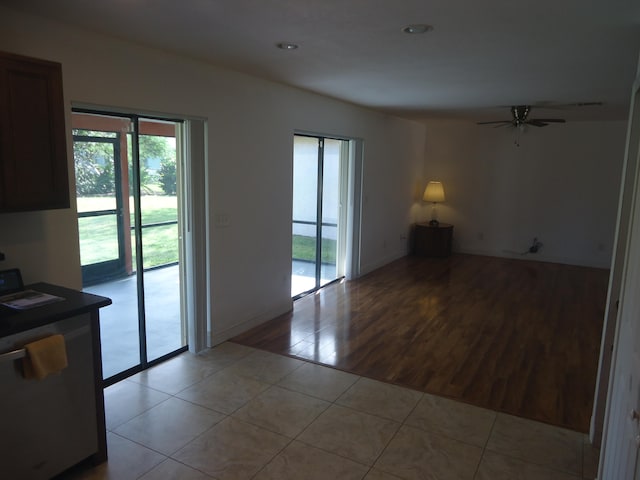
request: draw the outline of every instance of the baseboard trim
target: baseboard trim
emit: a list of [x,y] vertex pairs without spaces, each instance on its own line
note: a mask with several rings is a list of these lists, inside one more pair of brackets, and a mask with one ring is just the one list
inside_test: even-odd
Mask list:
[[376,261],[360,265],[360,276],[365,275],[392,262],[401,258],[407,256],[407,252],[398,252],[382,258]]
[[504,251],[491,251],[471,249],[457,249],[454,253],[496,257],[504,258],[519,259],[529,261],[534,261],[554,263],[594,268],[606,269],[610,269],[611,267],[610,263],[602,262],[587,262],[579,260],[562,257],[547,256],[542,253],[528,254],[519,254],[515,252]]
[[241,322],[220,330],[215,329],[215,320],[210,336],[210,342],[212,346],[214,346],[224,342],[233,337],[241,334],[265,322],[273,319],[281,315],[292,311],[293,307],[293,302],[290,298],[290,300],[281,304],[276,307],[266,310],[248,319]]

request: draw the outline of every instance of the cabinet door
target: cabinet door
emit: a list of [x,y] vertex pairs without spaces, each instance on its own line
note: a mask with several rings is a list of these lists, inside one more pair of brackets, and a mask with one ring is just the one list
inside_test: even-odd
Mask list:
[[27,58],[0,52],[0,211],[21,211],[69,207],[69,196],[61,64]]

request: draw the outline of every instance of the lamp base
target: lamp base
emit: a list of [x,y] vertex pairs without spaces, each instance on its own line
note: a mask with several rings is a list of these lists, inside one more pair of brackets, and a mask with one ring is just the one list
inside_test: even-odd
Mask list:
[[435,227],[439,226],[439,221],[435,219],[433,219],[429,222],[429,226]]

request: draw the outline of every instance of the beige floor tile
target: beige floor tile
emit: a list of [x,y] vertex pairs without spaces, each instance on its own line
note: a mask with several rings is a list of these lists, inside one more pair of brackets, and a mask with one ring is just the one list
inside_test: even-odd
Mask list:
[[304,364],[303,361],[263,351],[257,350],[250,354],[230,366],[229,370],[238,375],[250,378],[267,383],[274,384],[290,373]]
[[393,420],[399,422],[403,422],[422,398],[423,393],[365,378],[360,378],[357,382],[346,391],[335,403],[361,411]]
[[373,464],[398,429],[401,424],[337,405],[333,405],[315,420],[298,438],[302,442],[359,462],[369,465]]
[[[467,405],[370,380],[329,368],[256,350],[232,343],[225,343],[198,356],[182,356],[105,390],[105,404],[108,427],[115,433],[108,433],[109,462],[94,468],[79,467],[67,472],[63,478],[127,480],[137,478],[146,480],[171,478],[186,480],[285,479],[444,480],[582,480],[593,480],[597,471],[598,451],[590,446],[585,435],[532,421],[495,413]],[[486,444],[484,455],[479,447]]]
[[62,478],[66,479],[97,480],[131,480],[136,479],[164,461],[166,457],[129,440],[112,433],[107,433],[108,461],[92,468],[88,468],[83,465],[64,474]]
[[139,373],[129,378],[129,380],[143,384],[157,390],[173,395],[224,368],[223,365],[207,362],[192,358],[192,354],[187,352],[161,364]]
[[324,480],[328,479],[343,480],[361,480],[367,471],[368,467],[341,457],[298,442],[293,442],[267,465],[254,479],[259,480]]
[[521,480],[581,480],[579,477],[538,465],[529,463],[516,459],[487,451],[483,456],[475,480],[512,480],[516,479]]
[[447,437],[426,432],[413,427],[403,426],[393,439],[375,465],[376,469],[398,476],[403,479],[408,480],[472,480],[479,464],[482,453],[481,448],[457,441]]
[[310,363],[306,363],[282,379],[278,384],[279,386],[329,401],[333,402],[352,385],[357,381],[359,377],[355,375],[319,365]]
[[576,475],[582,475],[582,460],[583,434],[533,421],[499,413],[487,446],[487,450]]
[[189,352],[184,352],[179,356],[186,365],[191,365],[195,370],[202,369],[210,374],[221,370],[232,365],[257,350],[252,348],[232,343],[224,343],[217,346],[205,350],[197,354],[193,354]]
[[204,472],[220,480],[233,480],[250,479],[259,471],[291,441],[285,437],[266,430],[229,417],[212,428],[173,455],[173,458],[194,468]]
[[169,479],[174,480],[212,480],[212,477],[175,461],[171,459],[168,459],[141,477],[140,480],[165,480]]
[[496,418],[495,412],[437,396],[425,394],[415,409],[407,419],[405,423],[429,432],[446,436],[467,443],[482,447],[486,445],[493,424]]
[[144,385],[135,382],[131,382],[124,380],[104,389],[105,411],[107,429],[111,430],[169,398],[168,394],[149,388]]
[[183,399],[214,410],[227,414],[231,414],[268,388],[270,385],[250,378],[244,377],[225,369],[209,377],[201,382],[178,393],[176,396]]
[[234,417],[283,435],[294,438],[324,411],[329,407],[330,403],[313,397],[274,386],[260,394],[235,413]]
[[219,363],[231,364],[243,358],[256,351],[254,348],[231,342],[225,342],[199,353],[197,357],[209,360],[212,360]]
[[115,433],[162,453],[169,455],[182,447],[199,435],[217,423],[224,419],[224,415],[177,398],[171,398],[115,429]]

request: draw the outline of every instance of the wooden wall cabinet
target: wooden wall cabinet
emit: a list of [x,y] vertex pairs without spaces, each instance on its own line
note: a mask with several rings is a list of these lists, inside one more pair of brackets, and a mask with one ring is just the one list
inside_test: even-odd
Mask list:
[[0,52],[0,212],[9,212],[65,208],[69,208],[69,194],[68,171],[61,64]]

